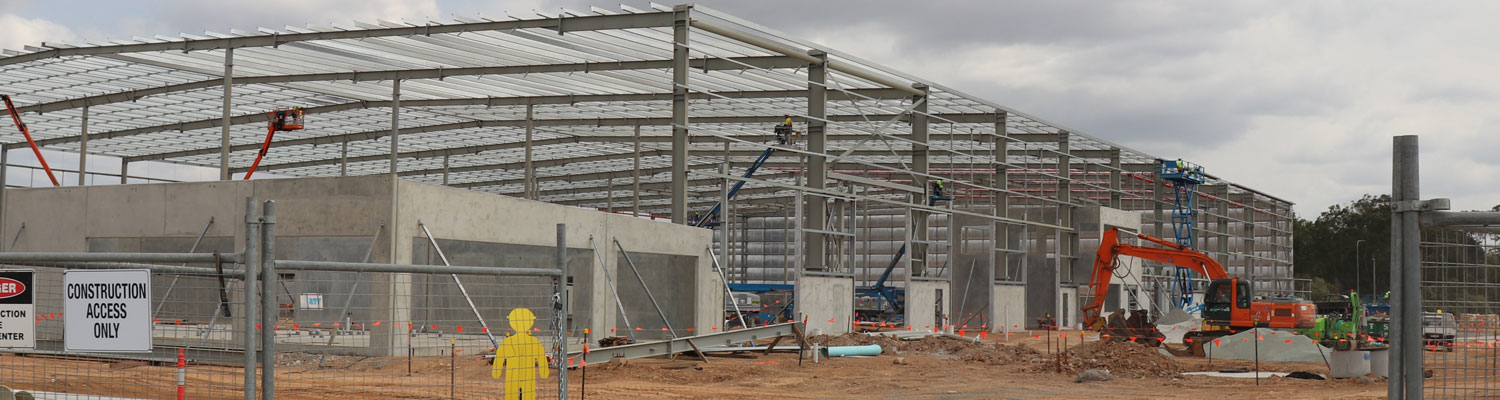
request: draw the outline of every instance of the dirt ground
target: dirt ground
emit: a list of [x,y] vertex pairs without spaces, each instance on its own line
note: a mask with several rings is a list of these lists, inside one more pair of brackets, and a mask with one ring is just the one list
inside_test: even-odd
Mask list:
[[[1382,379],[1365,385],[1350,379],[1324,381],[1277,378],[1260,380],[1246,379],[1181,376],[1179,372],[1254,368],[1254,362],[1214,360],[1167,357],[1145,347],[1126,343],[1099,344],[1091,341],[1079,349],[1076,341],[1069,344],[1076,354],[1062,361],[1062,373],[1055,372],[1059,364],[1042,339],[1017,334],[1008,343],[992,335],[984,344],[996,347],[983,351],[954,340],[930,338],[917,343],[908,342],[877,357],[824,359],[815,365],[810,359],[799,360],[795,353],[733,357],[711,357],[707,363],[685,356],[676,361],[655,359],[630,361],[624,366],[611,370],[611,366],[589,367],[585,395],[611,399],[710,399],[733,398],[842,399],[1213,399],[1223,397],[1294,399],[1384,399],[1386,391]],[[1307,371],[1327,375],[1328,367],[1321,363],[1262,363],[1261,370],[1284,372]],[[1114,379],[1106,382],[1074,383],[1078,371],[1084,368],[1109,367]],[[865,344],[868,340],[842,338],[814,338],[837,345]],[[1134,355],[1121,361],[1101,360],[1111,355]],[[578,370],[569,379],[581,380]]]
[[[1274,378],[1262,380],[1184,376],[1180,372],[1254,368],[1254,362],[1168,357],[1134,344],[1089,342],[1080,347],[1074,334],[1067,347],[1072,350],[1060,362],[1043,338],[1020,333],[1005,341],[1002,335],[991,335],[982,346],[938,337],[909,342],[851,336],[815,338],[822,343],[842,345],[872,342],[883,344],[885,354],[868,358],[802,359],[792,353],[717,355],[705,362],[692,357],[629,360],[623,366],[597,365],[569,372],[571,398],[632,399],[724,399],[729,398],[852,399],[1212,399],[1224,396],[1247,398],[1307,399],[1383,399],[1386,390],[1382,380],[1362,384],[1351,378],[1325,381]],[[333,357],[320,368],[314,358],[285,357],[278,365],[278,397],[291,399],[356,398],[498,398],[503,385],[490,377],[490,366],[478,356],[415,358],[408,376],[406,358]],[[170,366],[0,355],[0,384],[63,392],[139,398],[175,398],[176,369]],[[193,365],[187,375],[189,398],[236,398],[242,381],[239,368]],[[1322,363],[1262,363],[1261,370],[1286,372],[1303,371],[1326,374],[1329,369]],[[1108,368],[1115,379],[1105,382],[1073,383],[1079,371],[1088,368]],[[555,396],[555,380],[538,384],[554,388],[538,398]]]

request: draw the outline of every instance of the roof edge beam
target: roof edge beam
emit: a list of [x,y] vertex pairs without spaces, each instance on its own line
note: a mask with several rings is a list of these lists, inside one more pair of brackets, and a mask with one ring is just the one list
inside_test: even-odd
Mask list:
[[[238,85],[328,81],[349,81],[353,82],[428,79],[441,79],[446,77],[492,75],[520,75],[536,73],[560,73],[660,69],[670,69],[672,60],[643,60],[631,61],[503,66],[342,72],[234,77],[233,84]],[[221,77],[213,79],[83,97],[19,107],[17,111],[23,113],[45,113],[89,106],[135,101],[149,96],[222,86],[225,81]],[[783,56],[756,56],[752,57],[694,59],[695,69],[718,70],[739,70],[747,68],[744,63],[759,68],[797,68],[802,66],[796,58]]]
[[305,33],[280,33],[256,36],[204,39],[192,39],[155,43],[142,43],[104,46],[62,47],[49,46],[44,42],[40,45],[51,49],[26,54],[0,58],[0,66],[16,64],[45,59],[72,56],[99,55],[167,51],[200,51],[244,47],[273,47],[292,42],[322,40],[359,39],[375,37],[408,36],[537,28],[551,29],[560,32],[661,27],[671,26],[672,14],[668,12],[577,16],[564,16],[557,18],[432,25],[390,28],[345,30]]
[[[599,102],[662,101],[670,100],[671,93],[575,95],[472,98],[409,100],[402,101],[402,107],[409,108],[479,105],[492,106],[518,106],[530,104],[569,104]],[[91,138],[96,140],[167,131],[182,131],[222,127],[222,117],[200,120],[89,134]],[[807,96],[806,90],[776,90],[764,91],[721,92],[710,94],[694,92],[690,94],[694,99],[731,98],[794,98]],[[304,108],[304,113],[313,114],[361,109],[389,107],[391,102],[387,100],[373,100]],[[899,91],[888,89],[852,89],[853,94],[839,92],[835,97],[844,100],[855,98],[855,94],[880,99],[900,97]],[[264,112],[231,117],[229,124],[234,125],[266,121]],[[40,146],[46,146],[80,141],[80,136],[65,136],[35,141]],[[25,144],[17,141],[8,145],[13,147]]]

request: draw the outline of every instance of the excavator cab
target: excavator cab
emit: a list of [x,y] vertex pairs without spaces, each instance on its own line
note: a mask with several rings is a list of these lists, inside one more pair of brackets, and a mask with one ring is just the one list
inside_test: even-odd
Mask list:
[[1211,281],[1204,294],[1204,307],[1202,315],[1206,323],[1221,326],[1230,326],[1233,319],[1234,310],[1249,310],[1253,294],[1249,281],[1237,278],[1222,278]]

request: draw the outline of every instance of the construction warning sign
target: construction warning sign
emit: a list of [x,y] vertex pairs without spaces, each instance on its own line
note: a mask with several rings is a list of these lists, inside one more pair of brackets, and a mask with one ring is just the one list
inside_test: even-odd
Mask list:
[[0,348],[35,348],[35,311],[33,282],[34,272],[29,270],[0,270]]
[[150,271],[142,269],[136,270],[69,270],[64,273],[64,333],[65,349],[70,352],[148,352],[152,350],[152,327],[150,281]]

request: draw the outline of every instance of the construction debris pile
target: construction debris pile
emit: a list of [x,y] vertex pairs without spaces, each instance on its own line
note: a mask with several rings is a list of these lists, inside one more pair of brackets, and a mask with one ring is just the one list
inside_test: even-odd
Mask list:
[[873,335],[853,333],[838,336],[822,335],[811,338],[810,342],[825,346],[840,346],[881,345],[883,355],[895,355],[918,354],[930,355],[940,359],[973,362],[981,362],[992,365],[1025,363],[1045,356],[1041,353],[1026,347],[1000,344],[981,344],[936,336],[929,336],[914,340],[904,340],[894,337],[882,335]]
[[1093,369],[1107,370],[1112,376],[1127,378],[1162,377],[1178,377],[1184,370],[1178,362],[1145,345],[1128,342],[1109,341],[1087,343],[1069,348],[1062,354],[1060,362],[1057,355],[1039,354],[1039,358],[1032,360],[1030,371],[1051,373],[1058,372],[1069,375],[1076,375],[1083,371]]

